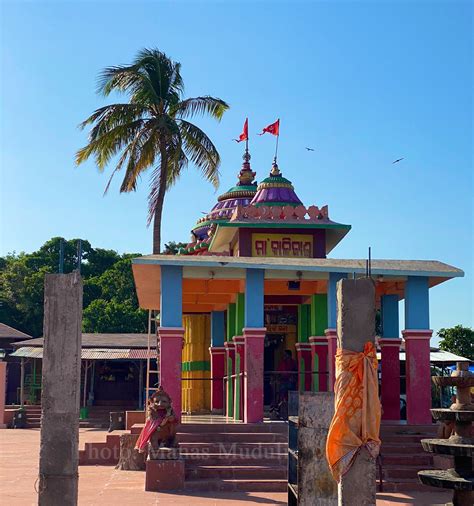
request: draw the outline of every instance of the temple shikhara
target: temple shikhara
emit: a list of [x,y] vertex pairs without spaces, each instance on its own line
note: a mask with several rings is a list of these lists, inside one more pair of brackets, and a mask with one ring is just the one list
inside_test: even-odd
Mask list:
[[[159,371],[160,383],[173,400],[176,413],[221,413],[230,418],[250,423],[263,421],[265,412],[280,402],[285,390],[332,391],[335,379],[336,326],[336,284],[340,279],[366,277],[367,259],[337,259],[330,256],[351,229],[350,225],[332,220],[335,214],[344,222],[347,218],[344,208],[334,210],[322,202],[325,193],[320,189],[315,197],[319,202],[302,203],[291,181],[291,174],[274,162],[268,174],[258,184],[247,149],[236,184],[219,197],[209,213],[199,219],[191,231],[191,241],[175,255],[151,255],[133,259],[133,270],[140,307],[150,310],[151,345],[159,347],[159,364],[149,361],[147,379],[149,394],[158,381],[152,369]],[[375,283],[376,307],[380,310],[379,341],[382,414],[385,420],[400,420],[400,397],[406,398],[406,417],[408,424],[431,424],[430,329],[429,291],[432,287],[463,274],[461,270],[438,261],[388,260],[371,260],[370,274]],[[399,329],[399,303],[405,305],[403,330]],[[400,354],[401,346],[406,358],[401,369]]]

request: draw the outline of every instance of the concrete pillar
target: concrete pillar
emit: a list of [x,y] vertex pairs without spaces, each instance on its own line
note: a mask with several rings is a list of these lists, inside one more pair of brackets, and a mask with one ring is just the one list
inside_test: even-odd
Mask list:
[[382,295],[381,300],[382,338],[378,341],[381,348],[381,401],[383,410],[382,419],[396,421],[400,420],[400,362],[399,357],[401,342],[399,335],[399,318],[398,295]]
[[234,372],[235,376],[234,383],[234,420],[242,420],[244,411],[245,387],[244,379],[245,363],[245,341],[243,336],[234,336],[233,340],[235,345],[235,363]]
[[328,314],[327,321],[328,326],[324,333],[328,343],[328,387],[329,391],[333,391],[335,380],[335,357],[337,346],[337,334],[336,329],[337,313],[336,287],[339,280],[348,278],[346,273],[329,273],[329,276],[327,288],[327,310]]
[[409,276],[405,285],[405,329],[401,332],[405,341],[406,365],[407,424],[430,424],[432,420],[430,411],[431,405],[430,343],[432,332],[429,328],[429,292],[428,278],[417,276]]
[[245,344],[245,354],[244,385],[245,393],[244,422],[249,423],[262,422],[264,414],[263,389],[264,377],[263,378],[264,342],[265,334],[266,330],[263,326],[264,320],[264,270],[260,269],[247,269],[246,274],[245,307],[245,326],[243,333]]
[[42,370],[42,417],[38,487],[39,493],[38,505],[43,506],[76,506],[78,501],[78,454],[80,391],[82,300],[83,289],[81,276],[77,271],[69,274],[46,274],[44,296],[44,325],[43,330],[44,338]]
[[312,381],[312,368],[311,347],[311,343],[302,343],[298,342],[300,343],[296,343],[297,360],[298,366],[298,388],[300,392],[311,391]]
[[184,332],[182,325],[182,267],[174,266],[161,266],[161,292],[160,315],[160,326],[158,330],[161,358],[159,362],[160,378],[160,384],[166,392],[170,395],[176,416],[180,421],[182,409],[182,355]]
[[[337,322],[338,346],[343,349],[358,352],[363,352],[366,341],[375,342],[375,285],[370,278],[341,280],[338,284],[337,289],[338,315]],[[357,455],[351,467],[341,478],[338,489],[339,505],[344,506],[363,506],[376,504],[376,461],[369,453],[364,446]],[[374,417],[380,417],[380,406],[378,402],[371,411]],[[365,427],[361,422],[361,432]]]
[[6,428],[5,421],[5,407],[6,397],[7,375],[7,363],[0,360],[0,428]]

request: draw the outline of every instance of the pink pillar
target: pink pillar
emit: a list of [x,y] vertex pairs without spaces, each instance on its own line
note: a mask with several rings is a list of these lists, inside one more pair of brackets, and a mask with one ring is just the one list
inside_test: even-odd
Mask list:
[[312,375],[311,347],[310,343],[300,343],[300,342],[295,345],[297,353],[298,371],[298,389],[301,391],[311,391]]
[[212,379],[211,396],[211,412],[215,414],[222,414],[224,407],[224,383],[223,379],[225,374],[225,348],[223,347],[209,347],[211,362],[211,375]]
[[335,375],[335,358],[337,347],[337,331],[335,328],[325,329],[325,333],[328,343],[328,391],[334,391]]
[[406,364],[406,385],[407,407],[407,423],[416,425],[431,424],[432,420],[430,411],[431,405],[431,383],[430,360],[430,339],[432,335],[432,330],[412,330],[408,329],[401,332],[405,340]]
[[158,331],[160,347],[160,358],[159,362],[160,380],[160,384],[163,388],[171,397],[173,408],[178,419],[180,422],[182,407],[182,393],[181,389],[182,367],[182,353],[184,332],[184,328],[176,327],[159,327]]
[[312,372],[318,374],[313,374],[313,391],[324,392],[328,390],[328,339],[324,336],[310,336],[309,341],[311,346],[311,350]]
[[5,405],[6,397],[7,367],[7,363],[3,361],[0,361],[0,428],[6,428],[5,422]]
[[381,402],[383,411],[382,420],[392,420],[396,421],[400,420],[400,358],[399,360],[400,347],[402,340],[398,338],[381,338],[379,342],[381,349]]
[[263,375],[264,343],[266,328],[243,328],[245,344],[245,352],[244,387],[245,394],[244,423],[253,423],[262,422],[264,414],[263,385],[264,379]]
[[[234,381],[234,419],[243,419],[244,411],[245,388],[244,375],[236,377]],[[239,373],[244,373],[245,369],[245,341],[243,336],[234,336],[233,340],[235,344],[235,357],[236,357],[234,370],[236,375]],[[239,358],[239,371],[237,368],[237,355]],[[238,403],[239,408],[237,411],[237,404]]]

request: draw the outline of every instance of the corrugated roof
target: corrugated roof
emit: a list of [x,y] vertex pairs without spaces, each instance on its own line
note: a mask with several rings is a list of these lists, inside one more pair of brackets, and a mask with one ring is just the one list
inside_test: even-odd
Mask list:
[[[85,360],[126,360],[147,359],[147,349],[103,348],[83,348],[81,354],[81,358]],[[19,348],[9,356],[42,359],[43,357],[43,350],[42,346],[31,347],[29,346],[25,346]],[[155,359],[157,355],[156,350],[151,350],[151,357]]]
[[[137,348],[147,348],[147,334],[129,333],[82,333],[82,348],[126,348],[130,349]],[[24,346],[43,346],[44,338],[37,338],[26,341],[13,343],[15,347]],[[156,346],[156,339],[152,335],[151,344]]]
[[[469,362],[469,358],[462,357],[446,351],[442,350],[435,351],[430,351],[430,363],[448,363],[453,364],[457,362],[462,362],[466,361]],[[399,359],[403,362],[406,361],[406,355],[405,351],[400,351]],[[381,358],[381,353],[377,352],[377,357],[379,361]]]
[[31,338],[31,336],[12,327],[3,323],[0,323],[0,338],[7,338],[12,340],[17,339],[21,339],[23,340]]

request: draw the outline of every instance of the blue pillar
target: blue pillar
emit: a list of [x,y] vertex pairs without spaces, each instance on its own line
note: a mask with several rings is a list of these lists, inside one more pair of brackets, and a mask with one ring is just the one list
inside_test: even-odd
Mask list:
[[409,276],[405,285],[405,329],[417,329],[425,330],[430,328],[429,317],[429,286],[427,277],[415,276]]
[[182,327],[182,267],[178,266],[161,266],[161,288],[160,311],[160,327]]
[[347,274],[343,273],[335,273],[331,272],[329,274],[327,294],[328,324],[328,328],[336,328],[337,318],[336,288],[336,285],[339,280],[347,278]]
[[245,328],[262,328],[264,325],[264,269],[246,269],[246,276],[245,301]]
[[398,295],[383,295],[381,298],[381,309],[382,337],[387,338],[399,338],[399,304],[398,306],[399,299]]
[[211,314],[211,347],[220,347],[224,346],[225,334],[225,311],[212,311]]

